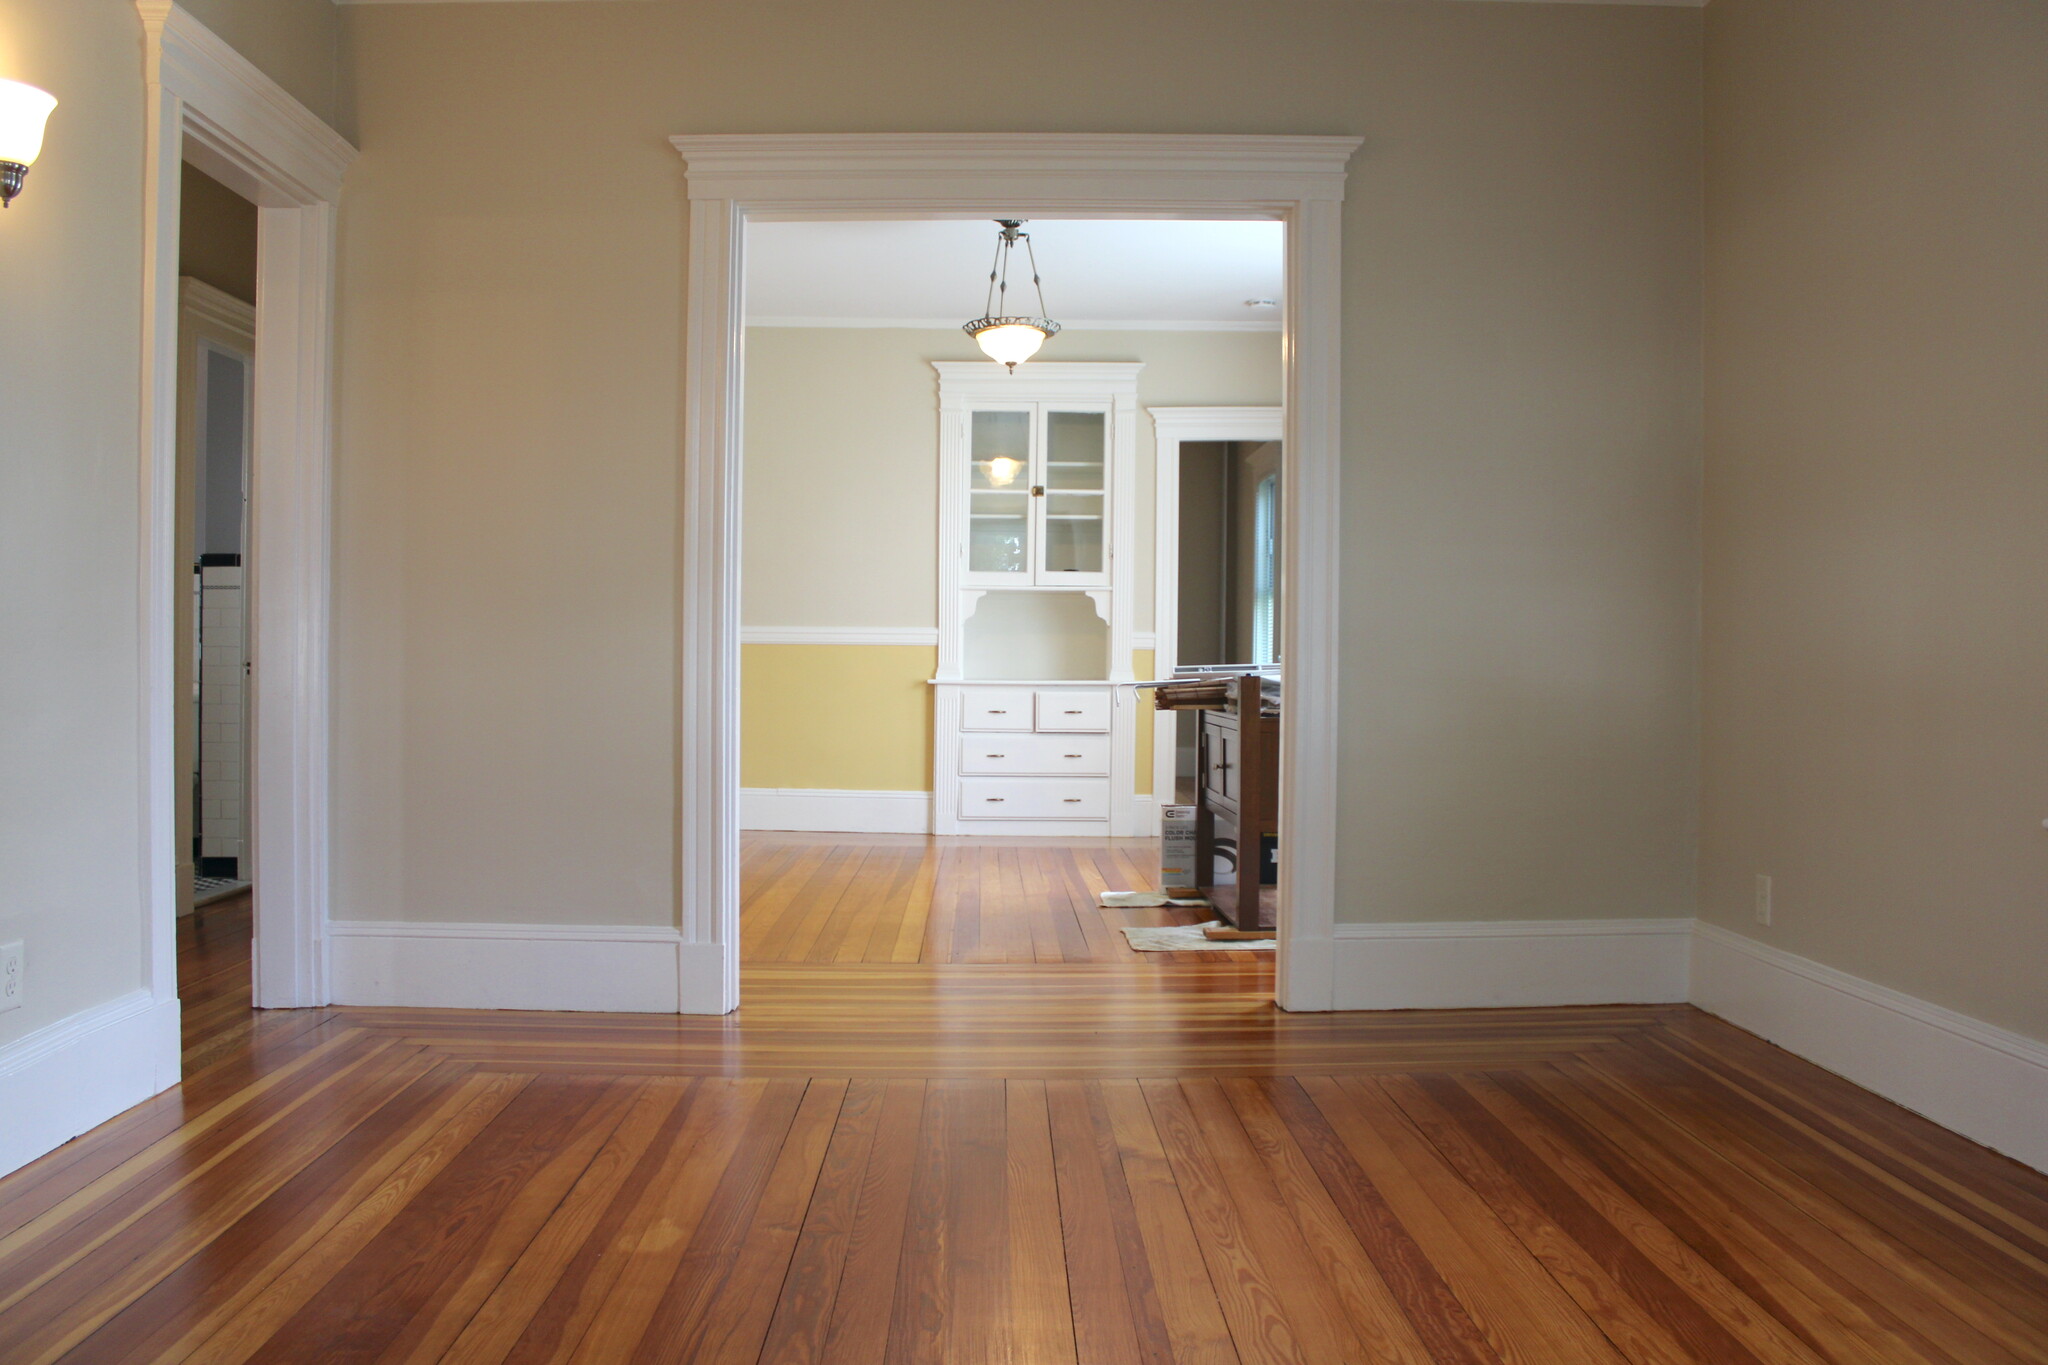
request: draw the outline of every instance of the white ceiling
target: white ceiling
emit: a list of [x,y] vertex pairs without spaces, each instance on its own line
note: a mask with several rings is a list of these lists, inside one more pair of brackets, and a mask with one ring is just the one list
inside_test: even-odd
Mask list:
[[[1283,227],[1276,222],[1047,220],[1027,222],[1051,317],[1066,326],[1180,328],[1210,330],[1278,330],[1281,310],[1275,306],[1247,307],[1247,299],[1279,299],[1283,278]],[[998,229],[991,220],[871,222],[770,222],[750,224],[747,239],[747,314],[751,325],[869,326],[956,326],[982,313]],[[1020,246],[1010,272],[1010,313],[1036,312],[1028,259]]]

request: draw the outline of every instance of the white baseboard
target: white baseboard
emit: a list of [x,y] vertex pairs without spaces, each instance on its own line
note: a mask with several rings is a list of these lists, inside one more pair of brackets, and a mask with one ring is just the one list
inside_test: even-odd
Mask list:
[[677,930],[664,927],[334,921],[329,927],[332,1000],[342,1005],[531,1010],[717,1014],[724,1011],[718,946],[685,941]]
[[1161,834],[1159,809],[1152,794],[1139,794],[1132,798],[1133,837],[1144,838],[1158,838]]
[[1687,919],[1340,924],[1335,927],[1333,1008],[1342,1010],[1501,1007],[1683,1002],[1687,997],[1688,961],[1694,921]]
[[869,791],[817,789],[774,789],[742,788],[740,805],[741,829],[749,830],[929,834],[933,827],[931,791]]
[[1696,1005],[1965,1136],[2048,1172],[2048,1045],[1712,925],[1699,924],[1693,956],[1691,999]]
[[139,990],[48,1025],[0,1049],[0,1163],[0,1176],[14,1170],[180,1081],[179,1002],[154,999],[147,990]]

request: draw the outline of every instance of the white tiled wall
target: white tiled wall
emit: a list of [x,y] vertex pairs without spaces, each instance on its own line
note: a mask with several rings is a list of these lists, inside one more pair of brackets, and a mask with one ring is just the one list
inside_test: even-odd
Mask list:
[[246,657],[244,570],[239,567],[205,567],[200,570],[200,687],[199,748],[201,856],[246,859],[245,663]]

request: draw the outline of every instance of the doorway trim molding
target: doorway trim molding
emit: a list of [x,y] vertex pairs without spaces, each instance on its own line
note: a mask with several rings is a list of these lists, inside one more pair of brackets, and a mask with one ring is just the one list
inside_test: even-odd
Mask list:
[[[1169,677],[1178,662],[1180,446],[1188,441],[1284,441],[1283,407],[1256,406],[1252,407],[1158,407],[1146,409],[1154,428],[1154,569],[1155,677]],[[1177,714],[1161,711],[1155,717],[1152,782],[1156,809],[1172,803],[1176,782]]]
[[159,1003],[176,998],[175,595],[185,581],[176,560],[176,402],[181,164],[187,161],[258,205],[258,295],[250,488],[251,845],[256,878],[254,1000],[261,1007],[312,1007],[328,1000],[330,471],[335,206],[354,147],[172,0],[135,0],[146,43],[146,87],[140,529],[142,695],[144,986]]
[[1350,137],[1097,134],[742,134],[672,137],[685,166],[689,210],[680,573],[677,882],[679,926],[686,944],[682,1011],[723,1014],[739,1005],[739,582],[745,224],[750,220],[1028,217],[1265,219],[1286,223],[1286,298],[1282,337],[1289,479],[1283,481],[1285,594],[1281,622],[1290,722],[1283,732],[1281,878],[1284,889],[1276,999],[1291,1011],[1331,1009],[1336,837],[1336,755],[1328,737],[1337,730],[1341,217],[1346,163],[1361,141]]

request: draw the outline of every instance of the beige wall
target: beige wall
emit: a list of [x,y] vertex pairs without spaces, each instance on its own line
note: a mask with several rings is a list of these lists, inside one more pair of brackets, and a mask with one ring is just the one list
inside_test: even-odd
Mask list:
[[334,126],[344,127],[338,49],[341,26],[334,0],[178,0],[179,4],[320,118]]
[[1182,664],[1222,663],[1224,659],[1229,571],[1229,468],[1236,442],[1182,442],[1179,451],[1178,627],[1175,652]]
[[365,5],[342,10],[360,146],[343,214],[341,428],[337,468],[337,912],[348,917],[667,919],[673,906],[675,544],[684,204],[670,133],[953,129],[1352,133],[1365,137],[1346,212],[1344,772],[1340,917],[1388,919],[1689,915],[1693,906],[1698,328],[1699,12],[1658,6],[1191,1],[1163,26],[1154,7],[1048,0],[1031,8],[1035,47],[1004,47],[1010,96],[988,101],[983,53],[1007,31],[1001,12],[929,0],[728,6],[656,0],[630,5]]
[[[938,424],[935,361],[983,359],[972,339],[957,330],[766,328],[748,330],[746,368],[743,618],[749,626],[934,626],[937,621]],[[1061,361],[1144,362],[1138,384],[1138,406],[1277,405],[1282,400],[1278,333],[1090,331],[1078,326],[1060,334],[1043,355]],[[1152,630],[1153,432],[1141,411],[1137,449],[1130,453],[1135,475],[1134,629]]]
[[[131,0],[0,0],[0,76],[29,81],[58,97],[42,156],[0,226],[0,272],[8,290],[0,315],[0,383],[7,419],[0,455],[0,622],[0,865],[0,941],[25,944],[25,1004],[0,1017],[0,1045],[142,985],[144,922],[140,858],[138,473],[144,111],[141,25]],[[192,9],[232,41],[262,32],[265,65],[308,73],[300,98],[331,105],[335,23],[326,0],[193,0]],[[303,28],[276,22],[287,9],[306,22]]]
[[[2048,50],[2048,9],[2033,0],[1716,0],[1709,12],[1709,449],[1706,484],[1704,917],[1783,948],[2038,1038],[2048,1039],[2048,787]],[[1754,878],[1774,877],[1774,925],[1752,922]]]
[[0,650],[0,908],[0,941],[25,944],[24,1006],[0,1016],[0,1044],[141,985],[143,919],[140,905],[136,501],[139,416],[142,96],[138,21],[129,0],[0,0],[0,76],[31,82],[58,96],[43,154],[0,226],[0,274],[7,292],[0,314],[0,383],[7,420],[0,450]]
[[194,277],[247,303],[255,302],[257,247],[257,215],[255,205],[188,164],[182,168],[180,211],[180,275]]

